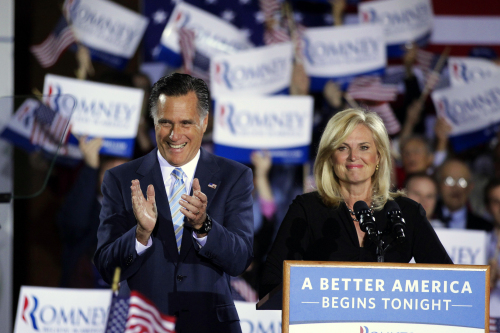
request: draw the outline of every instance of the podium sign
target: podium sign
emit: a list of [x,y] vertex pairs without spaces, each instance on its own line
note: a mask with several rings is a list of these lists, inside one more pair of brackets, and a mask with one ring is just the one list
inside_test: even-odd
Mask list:
[[316,262],[294,261],[284,261],[283,317],[283,332],[359,332],[363,333],[388,332],[488,332],[489,312],[489,266],[378,263]]

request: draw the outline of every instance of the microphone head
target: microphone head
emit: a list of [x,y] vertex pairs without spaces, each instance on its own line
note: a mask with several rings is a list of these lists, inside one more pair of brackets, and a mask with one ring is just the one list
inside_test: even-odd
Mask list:
[[361,211],[362,210],[369,210],[369,208],[366,202],[359,200],[361,201],[357,201],[353,206],[354,211],[357,212]]
[[396,211],[400,211],[400,208],[398,204],[393,200],[387,200],[385,207],[387,212]]

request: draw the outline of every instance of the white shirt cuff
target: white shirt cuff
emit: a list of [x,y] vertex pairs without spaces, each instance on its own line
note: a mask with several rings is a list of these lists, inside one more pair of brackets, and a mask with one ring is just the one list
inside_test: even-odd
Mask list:
[[149,248],[152,244],[152,239],[150,236],[147,243],[147,245],[144,245],[141,243],[136,239],[136,244],[135,248],[138,255],[140,255]]
[[200,238],[197,238],[197,236],[195,232],[193,230],[192,235],[194,239],[195,239],[198,244],[200,248],[204,246],[206,243],[208,235]]

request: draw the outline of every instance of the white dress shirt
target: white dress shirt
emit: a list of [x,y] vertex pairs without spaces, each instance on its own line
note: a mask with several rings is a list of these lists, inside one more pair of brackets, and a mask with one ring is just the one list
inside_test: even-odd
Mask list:
[[443,216],[448,217],[452,218],[451,219],[448,224],[448,228],[462,229],[466,229],[467,219],[467,207],[464,206],[464,207],[454,212],[450,212],[448,208],[444,206],[442,208]]
[[[170,197],[175,181],[175,176],[172,175],[172,172],[176,167],[169,164],[163,157],[158,149],[157,155],[167,196]],[[180,167],[183,172],[183,179],[185,186],[187,195],[191,190],[197,165],[200,157],[200,150],[196,155],[191,161],[184,165]],[[140,255],[153,244],[151,236],[148,240],[147,245],[142,245],[136,238],[136,250],[138,255]],[[204,246],[206,242],[207,236],[199,238],[193,230],[193,236],[196,240],[200,247]]]

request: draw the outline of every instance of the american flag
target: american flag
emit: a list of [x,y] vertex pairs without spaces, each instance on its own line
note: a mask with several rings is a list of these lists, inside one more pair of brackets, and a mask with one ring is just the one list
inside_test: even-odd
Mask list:
[[353,79],[348,88],[347,92],[353,99],[362,100],[377,101],[382,102],[395,101],[397,97],[397,87],[394,85],[382,84],[381,78],[377,76],[362,76]]
[[125,333],[175,333],[175,326],[176,318],[172,316],[168,316],[160,313],[154,304],[143,295],[136,291],[132,291],[131,293]]
[[30,50],[44,69],[50,67],[56,63],[62,53],[72,44],[76,42],[75,37],[65,18],[62,15],[55,28],[45,40],[40,44],[31,46]]
[[116,295],[113,293],[106,329],[105,333],[123,333],[125,330],[127,318],[129,307],[129,298]]
[[58,144],[61,140],[66,141],[66,137],[68,132],[67,129],[70,119],[53,110],[42,103],[40,103],[38,107],[34,110],[34,121],[31,133],[30,140],[32,144],[42,146],[48,141],[54,144]]

